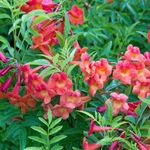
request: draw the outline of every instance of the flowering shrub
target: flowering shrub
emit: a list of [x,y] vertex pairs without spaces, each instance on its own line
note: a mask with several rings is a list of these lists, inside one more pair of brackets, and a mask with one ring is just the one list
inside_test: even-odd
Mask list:
[[[108,43],[101,54],[95,53],[95,49],[92,51],[93,44],[89,42],[87,47],[83,44],[82,37],[85,32],[79,32],[80,28],[86,29],[87,17],[87,9],[91,7],[90,3],[84,3],[85,10],[79,5],[75,4],[70,7],[70,3],[62,1],[59,2],[50,0],[22,0],[9,2],[6,0],[2,0],[0,4],[2,8],[6,13],[2,14],[2,18],[11,20],[11,26],[8,33],[12,39],[7,38],[0,36],[1,45],[0,58],[0,100],[0,111],[2,112],[0,126],[4,134],[1,139],[3,149],[17,149],[19,146],[21,150],[48,149],[72,149],[77,150],[81,148],[85,150],[107,149],[111,150],[118,149],[131,149],[150,150],[149,140],[150,132],[149,128],[150,86],[150,51],[143,51],[139,50],[148,46],[142,45],[136,47],[136,42],[132,44],[128,38],[136,23],[131,26],[130,30],[125,29],[129,32],[123,41],[116,44],[119,39],[120,33],[116,33],[117,39]],[[114,6],[116,2],[108,0],[103,4],[100,3],[100,7]],[[129,3],[124,2],[126,7],[134,14],[134,10]],[[147,34],[141,31],[136,32],[146,38],[144,42],[148,44],[147,39]],[[113,43],[115,48],[120,47],[118,51],[111,50]],[[104,37],[106,33],[101,34],[101,31],[96,34],[102,37]],[[34,141],[35,142],[28,141],[27,136]],[[127,46],[126,50],[121,51],[119,50]],[[41,134],[38,138],[35,131]],[[144,0],[142,4],[146,7],[146,2]],[[61,127],[59,125],[62,117]],[[110,20],[107,15],[106,20]],[[63,128],[63,132],[59,131]],[[100,28],[99,30],[106,30]]]

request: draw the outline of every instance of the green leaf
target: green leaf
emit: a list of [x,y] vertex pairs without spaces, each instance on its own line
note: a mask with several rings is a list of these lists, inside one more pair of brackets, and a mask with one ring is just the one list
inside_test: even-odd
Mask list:
[[8,49],[9,47],[10,49],[10,45],[8,41],[6,40],[8,39],[3,38],[5,37],[0,36],[0,41],[6,45]]
[[43,148],[41,147],[28,147],[23,150],[43,150]]
[[48,60],[44,59],[39,59],[35,60],[31,62],[30,63],[29,61],[30,65],[50,65],[50,62]]
[[131,12],[135,17],[137,14],[133,7],[128,3],[127,2],[127,7],[130,12]]
[[112,46],[112,41],[109,42],[104,46],[103,51],[101,54],[103,56],[107,56],[108,57],[110,53]]
[[50,109],[48,109],[48,120],[49,126],[51,124],[52,118],[52,113]]
[[150,96],[149,96],[146,98],[141,99],[141,101],[142,101],[147,104],[150,104]]
[[38,119],[47,126],[49,126],[45,119],[44,119],[40,117]]
[[65,14],[65,22],[64,27],[65,25],[64,32],[64,36],[67,37],[70,32],[71,27],[70,26],[70,22],[66,11]]
[[63,118],[59,118],[55,120],[54,120],[51,124],[49,128],[50,129],[55,127],[62,119]]
[[51,139],[49,145],[50,143],[50,145],[58,142],[64,139],[65,138],[67,137],[64,135],[59,135],[57,136],[56,136]]
[[83,150],[75,147],[74,147],[71,149],[76,150]]
[[106,137],[101,140],[96,143],[100,143],[102,145],[108,145],[112,143],[112,138]]
[[45,21],[45,20],[55,16],[60,13],[57,12],[52,12],[48,14],[42,14],[44,13],[40,14],[42,13],[38,14],[39,16],[36,17],[33,22],[32,25],[33,26],[37,24],[43,22],[41,21]]
[[47,135],[47,133],[43,128],[35,126],[32,126],[31,128],[36,131],[44,135]]
[[131,123],[135,124],[136,122],[135,118],[132,116],[126,116],[124,119],[131,122]]
[[112,106],[111,102],[109,102],[107,110],[105,112],[104,116],[106,116],[106,119],[109,125],[110,123],[111,125],[113,117],[112,112]]
[[26,145],[26,141],[27,135],[25,128],[21,128],[23,129],[20,129],[20,134],[19,132],[20,137],[19,135],[20,146],[20,150],[24,150]]
[[52,135],[56,133],[62,129],[62,126],[58,126],[54,128],[50,131],[49,135]]
[[124,121],[117,124],[118,125],[113,126],[113,129],[118,128],[122,125],[125,124],[129,123]]
[[58,40],[61,47],[63,47],[65,42],[65,40],[63,36],[60,32],[56,31],[56,36]]
[[63,147],[59,145],[56,145],[52,147],[51,150],[62,150],[63,148]]
[[126,89],[124,94],[128,96],[130,95],[128,94],[130,94],[132,89],[132,85],[131,85],[126,88],[128,89]]
[[11,17],[7,14],[0,14],[0,19],[11,19]]
[[114,126],[118,124],[118,123],[122,118],[122,116],[119,116],[115,117],[112,121],[112,126]]
[[28,137],[32,140],[43,144],[46,145],[46,141],[43,139],[36,136],[30,136]]
[[93,119],[94,119],[94,116],[91,114],[87,112],[78,110],[78,112],[82,113],[88,116]]
[[19,24],[21,23],[21,19],[18,19],[14,21],[16,22],[13,23],[13,25],[9,30],[8,35],[10,35],[10,33],[11,33],[15,30],[21,27],[20,26]]

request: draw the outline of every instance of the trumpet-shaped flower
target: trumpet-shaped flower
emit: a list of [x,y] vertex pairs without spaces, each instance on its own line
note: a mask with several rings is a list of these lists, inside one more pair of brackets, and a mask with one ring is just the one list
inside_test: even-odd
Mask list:
[[41,87],[36,88],[36,97],[40,99],[44,100],[44,103],[47,104],[49,103],[52,97],[56,96],[56,94],[54,90],[53,89],[49,89],[47,85],[47,84],[44,83],[39,86]]
[[50,51],[52,46],[53,46],[59,43],[57,38],[56,35],[56,31],[61,32],[59,33],[63,33],[64,29],[64,21],[60,19],[58,21],[57,19],[49,20],[48,19],[35,25],[32,25],[33,24],[36,17],[35,17],[32,22],[33,22],[31,25],[35,31],[36,30],[39,34],[38,36],[34,36],[32,37],[33,45],[31,47],[32,49],[36,49],[37,48],[43,52],[44,54],[49,55],[53,55],[53,53],[54,52]]
[[137,81],[133,87],[133,92],[132,90],[133,94],[137,94],[139,98],[145,98],[150,95],[150,80],[145,81],[147,82],[141,82]]
[[132,132],[132,138],[137,144],[137,148],[138,146],[139,150],[150,150],[150,145],[148,145],[141,141],[141,138],[139,136]]
[[118,115],[119,112],[122,111],[120,112],[125,112],[126,113],[128,111],[129,107],[126,101],[127,101],[128,98],[129,97],[124,94],[119,94],[115,92],[113,93],[111,93],[110,97],[111,96],[109,100],[106,101],[106,105],[110,100],[112,104],[113,115],[115,116]]
[[101,147],[101,144],[97,143],[94,143],[90,144],[86,141],[86,137],[84,137],[83,140],[83,150],[95,150]]
[[83,24],[84,22],[84,11],[76,5],[72,6],[72,8],[69,12],[68,10],[68,15],[70,22],[74,25]]
[[[121,147],[121,145],[119,145],[119,142],[120,141],[117,140],[113,141],[113,143],[111,145],[108,150],[115,150],[117,148],[118,144],[119,146],[118,149],[116,150],[120,150],[119,147]],[[125,136],[125,134],[126,133],[122,132],[119,137],[124,138]]]
[[16,73],[15,73],[5,81],[0,85],[0,91],[2,92],[6,92],[10,86]]
[[64,118],[62,119],[66,119],[70,116],[69,115],[73,110],[73,109],[62,106],[57,104],[58,105],[56,105],[52,108],[52,112],[53,116],[60,117]]
[[21,10],[26,13],[30,13],[28,12],[38,9],[42,9],[47,12],[52,12],[53,10],[57,5],[57,4],[52,2],[52,0],[28,0],[25,4],[21,6]]
[[135,101],[137,102],[128,102],[129,109],[128,110],[126,114],[129,115],[134,116],[132,117],[137,117],[139,116],[135,113],[135,109],[143,102],[139,101]]
[[31,73],[30,64],[26,63],[27,64],[22,65],[20,68],[23,73],[24,77],[24,82],[27,83],[28,83],[28,79],[30,78],[28,78],[30,71]]
[[149,70],[150,70],[150,52],[146,52],[144,53],[145,59],[145,65],[148,66]]
[[3,76],[9,72],[13,67],[14,66],[9,65],[8,66],[0,70],[0,76]]
[[74,48],[76,48],[76,51],[74,57],[74,61],[77,61],[81,59],[81,55],[87,51],[89,49],[87,47],[81,48],[78,42],[75,42],[74,44]]
[[135,75],[134,80],[142,82],[146,82],[147,78],[149,78],[150,76],[150,70],[149,70],[146,68],[144,63],[140,62],[134,64],[136,71],[136,77]]
[[0,54],[0,60],[4,63],[8,62],[7,61],[7,58],[1,51]]
[[140,61],[138,62],[144,61],[144,57],[141,53],[139,48],[137,47],[132,46],[134,45],[129,45],[127,48],[127,50],[124,55],[123,57],[125,60],[132,61]]
[[25,4],[21,6],[21,10],[24,12],[28,13],[33,10],[40,9],[42,9],[42,5],[41,4],[42,0],[28,0]]
[[93,121],[92,119],[90,126],[90,128],[88,132],[88,136],[89,136],[94,132],[102,132],[112,130],[112,127],[104,126],[99,126],[95,125],[94,119]]
[[150,42],[150,26],[148,26],[148,38],[147,36],[148,39],[149,44]]
[[71,64],[75,64],[79,66],[81,70],[84,75],[84,80],[87,81],[90,77],[91,69],[89,67],[90,62],[90,58],[89,54],[85,52],[85,54],[84,52],[81,56],[81,61],[73,61],[69,63]]
[[75,90],[77,91],[68,91],[64,96],[63,94],[60,98],[60,105],[68,108],[74,109],[75,107],[79,107],[80,106],[91,99],[89,96],[83,96],[82,98],[81,93],[79,90]]
[[39,48],[45,55],[51,55],[51,54],[48,47],[49,39],[44,39],[44,37],[41,33],[39,36],[33,36],[32,39],[33,43],[35,44],[30,47],[33,49]]
[[107,77],[111,74],[112,70],[112,66],[110,66],[107,60],[108,59],[103,59],[105,58],[101,59],[98,61],[97,61],[93,64],[91,69],[94,68],[95,72],[94,70],[94,75],[95,73],[99,75],[99,77],[105,79],[104,81],[105,81]]
[[113,78],[116,79],[120,80],[123,84],[131,84],[132,80],[132,77],[133,79],[136,75],[136,71],[134,66],[131,62],[127,61],[119,61],[116,66],[116,68],[113,73]]
[[61,72],[59,73],[55,73],[51,75],[48,81],[48,88],[52,89],[59,95],[63,95],[69,91],[72,90],[72,81],[70,80],[65,72]]
[[55,3],[51,0],[42,0],[42,4],[41,2],[43,10],[47,11],[48,12],[52,12],[53,10],[57,5],[56,3]]
[[88,80],[89,91],[89,95],[90,93],[93,97],[95,95],[96,91],[102,89],[104,85],[104,83],[103,79],[100,79],[98,74],[96,74],[96,75]]
[[22,112],[24,113],[26,112],[28,108],[33,108],[31,109],[35,108],[36,104],[36,102],[31,96],[29,93],[27,93],[23,96],[20,96],[19,93],[21,81],[21,77],[20,77],[21,75],[19,71],[18,75],[18,79],[16,84],[15,85],[15,86],[12,91],[7,93],[7,97],[9,100],[10,104],[12,104],[16,106],[16,107],[20,107]]

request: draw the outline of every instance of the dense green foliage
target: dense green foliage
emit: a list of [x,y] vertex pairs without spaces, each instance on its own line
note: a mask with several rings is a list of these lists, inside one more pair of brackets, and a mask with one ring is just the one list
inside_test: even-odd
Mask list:
[[[0,51],[4,52],[6,56],[14,58],[10,60],[11,64],[15,64],[17,62],[21,65],[28,62],[33,68],[40,65],[49,65],[51,60],[55,62],[48,68],[44,69],[39,73],[46,79],[53,73],[62,71],[66,72],[73,82],[73,90],[79,89],[84,95],[88,95],[88,88],[87,83],[83,82],[83,77],[79,68],[74,65],[69,65],[68,63],[73,60],[73,56],[76,51],[71,47],[76,40],[80,43],[81,47],[88,47],[87,53],[88,52],[94,61],[104,57],[106,58],[114,64],[116,64],[120,58],[121,53],[126,51],[127,45],[132,44],[138,46],[142,53],[150,50],[150,45],[147,41],[148,24],[150,26],[150,4],[149,0],[115,0],[111,3],[108,3],[103,0],[75,0],[64,0],[60,9],[60,12],[47,14],[40,10],[35,10],[27,14],[21,12],[19,5],[20,6],[26,2],[25,0],[0,0]],[[71,113],[68,119],[62,120],[59,118],[53,118],[50,109],[48,115],[48,121],[43,118],[44,112],[41,108],[41,101],[38,101],[36,108],[25,113],[21,113],[20,109],[10,104],[6,98],[2,99],[0,94],[0,150],[57,150],[61,149],[68,150],[82,150],[82,138],[87,135],[91,118],[93,118],[99,126],[112,126],[112,130],[108,132],[92,134],[89,138],[90,143],[96,142],[100,143],[105,147],[102,149],[108,149],[109,145],[114,141],[117,140],[124,143],[123,148],[134,150],[138,149],[135,143],[130,138],[131,134],[130,130],[134,131],[137,135],[144,137],[150,137],[150,131],[149,127],[150,123],[150,109],[147,107],[150,102],[150,98],[142,99],[142,104],[135,110],[139,117],[128,116],[120,114],[114,117],[112,114],[112,110],[111,105],[106,112],[101,114],[96,111],[96,108],[105,104],[105,102],[110,96],[106,94],[101,94],[101,92],[105,92],[109,94],[119,89],[119,92],[129,96],[129,101],[137,101],[137,95],[131,93],[131,86],[122,85],[118,80],[111,80],[106,83],[103,90],[100,90],[92,99],[92,100],[85,104],[84,111],[80,111],[76,109]],[[30,27],[30,25],[34,16],[37,16],[35,23],[36,24],[47,18],[53,17],[60,18],[65,15],[65,31],[64,35],[58,32],[57,37],[60,44],[53,47],[52,50],[58,53],[52,57],[41,54],[40,51],[33,50],[29,47],[32,45],[32,37],[38,34]],[[81,25],[74,26],[70,24],[66,11],[72,9],[70,7],[75,4],[84,9],[85,23]],[[125,139],[120,138],[118,133],[115,132],[115,128],[123,128],[127,136]],[[7,78],[11,76],[14,70],[11,70],[6,76],[0,77],[0,84],[4,82]],[[25,84],[21,83],[21,93],[23,96]],[[0,70],[8,65],[0,62]],[[70,33],[71,28],[75,34],[71,35]],[[12,84],[16,83],[16,77]],[[58,96],[54,99],[58,102]]]

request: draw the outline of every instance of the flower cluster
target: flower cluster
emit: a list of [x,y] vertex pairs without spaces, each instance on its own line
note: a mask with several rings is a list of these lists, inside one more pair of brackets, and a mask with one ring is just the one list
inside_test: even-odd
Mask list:
[[112,111],[114,116],[116,116],[120,113],[118,112],[123,112],[128,115],[133,115],[131,116],[137,117],[137,114],[134,112],[135,110],[138,106],[139,105],[141,104],[141,101],[131,102],[127,102],[128,96],[127,96],[124,94],[120,94],[116,92],[114,92],[110,94],[110,98],[105,102],[105,106],[99,106],[97,109],[98,112],[104,112],[107,108],[110,103],[111,103],[112,107]]
[[[56,36],[56,32],[60,32],[62,35],[64,31],[64,22],[65,18],[64,17],[57,19],[58,18],[53,18],[47,19],[39,23],[34,25],[34,21],[35,21],[37,17],[35,16],[32,21],[31,27],[38,33],[38,36],[32,36],[33,45],[30,48],[39,50],[46,55],[53,55],[55,54],[51,51],[51,47],[59,43],[57,38]],[[33,10],[40,9],[44,10],[46,13],[57,12],[59,11],[61,4],[57,4],[51,1],[53,0],[46,1],[48,0],[28,0],[21,8],[21,10],[27,13],[28,13]],[[67,14],[70,21],[73,25],[83,24],[84,22],[84,11],[76,5],[74,5],[71,10],[68,11]],[[77,48],[77,54],[78,55],[78,53],[81,53],[79,49],[80,49],[79,43],[78,46],[74,46]],[[75,56],[75,58],[79,58],[77,57],[79,56]]]
[[51,0],[28,0],[25,4],[21,6],[21,10],[24,12],[28,13],[34,10],[41,9],[47,12],[52,12],[57,5],[59,5],[55,3]]
[[[57,44],[58,44],[58,39],[56,37],[56,32],[58,32],[63,33],[64,27],[64,21],[62,20],[56,19],[52,19],[54,20],[46,20],[33,26],[33,28],[38,34],[38,36],[32,36],[33,45],[29,48],[36,49],[38,49],[43,53],[46,55],[53,55],[52,51],[51,50],[51,46],[53,46]],[[37,17],[35,17],[33,21],[33,23],[36,18]]]
[[109,75],[111,75],[112,71],[112,66],[110,66],[106,58],[105,60],[104,58],[99,60],[100,61],[90,61],[90,57],[87,53],[83,53],[81,56],[81,61],[73,61],[69,63],[72,64],[77,64],[80,68],[82,72],[84,75],[84,82],[85,80],[88,84],[89,88],[89,95],[90,93],[93,97],[95,95],[96,91],[102,89],[104,87],[104,83],[106,82]]
[[[31,70],[29,63],[20,66],[17,63],[16,66],[9,65],[1,70],[0,71],[0,75],[3,76],[12,69],[16,69],[12,76],[5,81],[0,86],[0,98],[8,98],[10,103],[16,106],[16,107],[20,107],[22,112],[26,112],[28,108],[35,108],[37,100],[43,100],[42,106],[46,112],[49,106],[50,107],[54,116],[61,116],[65,119],[68,118],[70,112],[72,112],[74,108],[79,107],[83,108],[85,102],[90,100],[90,96],[83,96],[79,90],[73,91],[72,81],[68,77],[66,73],[64,72],[55,73],[50,76],[48,80],[46,80],[37,72],[41,69],[45,68],[47,66],[40,66]],[[34,16],[31,23],[31,28],[37,32],[39,36],[32,36],[33,45],[29,48],[39,50],[44,54],[48,56],[50,55],[52,56],[56,54],[51,50],[53,45],[59,44],[58,40],[56,36],[56,32],[63,34],[64,30],[64,23],[65,17],[59,18],[51,18],[35,24],[35,22],[38,16]],[[58,12],[61,6],[61,2],[60,4],[55,3],[51,0],[29,0],[24,4],[20,8],[23,12],[28,13],[34,10],[40,9],[45,11],[47,13]],[[73,25],[84,24],[84,11],[76,5],[74,5],[71,10],[68,11],[67,14],[70,21]],[[73,44],[76,51],[74,58],[76,60],[80,59],[81,54],[87,50],[87,48],[81,48],[77,41]],[[16,76],[17,74],[17,81],[12,91],[9,91],[12,82]],[[4,54],[0,52],[0,58],[4,64],[8,60]],[[25,94],[20,95],[21,84],[25,84]],[[59,102],[52,102],[51,99],[58,96],[59,96],[60,100]],[[72,30],[69,32],[72,33]]]
[[[0,98],[7,98],[11,104],[15,105],[17,107],[21,108],[21,111],[25,113],[29,108],[34,109],[36,105],[36,102],[26,90],[26,94],[25,92],[24,96],[21,96],[19,92],[20,92],[21,80],[21,72],[20,68],[18,64],[13,64],[15,65],[9,65],[6,67],[0,70],[0,76],[4,76],[9,73],[13,68],[15,71],[11,76],[0,85]],[[5,63],[9,61],[9,60],[1,51],[0,54],[0,58],[4,64]],[[17,81],[12,91],[10,93],[8,90],[12,83],[15,78],[16,77],[17,77]]]
[[127,50],[121,60],[116,64],[116,68],[113,72],[113,78],[116,79],[120,80],[122,84],[132,85],[133,87],[133,93],[138,95],[139,98],[144,98],[150,95],[150,68],[149,64],[150,60],[150,54],[149,52],[145,52],[145,55],[141,54],[140,49],[137,47],[132,46],[134,45],[129,45],[127,48]]
[[[75,91],[73,91],[71,78],[70,80],[65,72],[53,73],[46,82],[37,72],[38,70],[42,68],[42,66],[31,70],[29,64],[26,64],[21,67],[24,75],[24,82],[25,80],[27,90],[32,96],[33,97],[43,100],[43,104],[42,105],[45,111],[47,112],[49,107],[51,109],[54,116],[60,116],[64,119],[66,119],[69,117],[69,113],[73,111],[76,107],[81,107],[79,106],[84,105],[84,103],[90,100],[90,97],[88,96],[82,96],[81,92],[77,90]],[[57,97],[55,96],[60,96],[60,100],[59,103],[58,103],[53,106],[52,98]],[[45,116],[47,115],[46,113]]]

